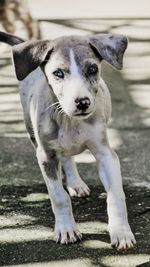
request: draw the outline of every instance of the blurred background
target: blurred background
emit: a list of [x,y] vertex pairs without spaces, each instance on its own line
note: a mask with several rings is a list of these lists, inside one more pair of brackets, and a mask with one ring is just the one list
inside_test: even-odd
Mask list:
[[[140,146],[140,155],[143,153],[132,165],[134,176],[140,177],[135,182],[145,183],[150,178],[149,173],[149,164],[145,160],[146,156],[147,142],[149,143],[148,133],[143,131],[150,128],[150,123],[150,4],[149,0],[128,0],[124,1],[114,0],[110,1],[94,0],[93,1],[79,0],[74,1],[66,0],[56,1],[50,0],[32,0],[28,1],[24,0],[0,0],[0,29],[10,32],[27,39],[49,39],[64,35],[68,35],[77,34],[81,35],[103,33],[125,34],[129,40],[129,44],[124,59],[124,69],[120,72],[116,71],[103,61],[103,66],[102,75],[106,82],[110,90],[113,104],[113,109],[112,118],[109,125],[109,132],[112,146],[118,151],[125,141],[129,142],[129,150],[133,145],[137,147]],[[24,124],[18,91],[17,82],[12,65],[10,57],[10,48],[4,44],[0,44],[0,136],[7,137],[26,137],[26,132]],[[86,159],[88,162],[94,160],[88,154]],[[139,175],[142,169],[144,182]],[[137,174],[137,167],[141,163],[141,167]],[[130,152],[129,161],[129,166],[132,158]],[[133,150],[132,154],[138,155]],[[83,158],[81,154],[79,161]]]
[[[150,0],[128,0],[124,1],[118,0],[39,0],[0,0],[0,30],[7,31],[28,39],[49,39],[64,35],[76,34],[81,35],[102,33],[125,34],[129,40],[128,48],[125,54],[123,71],[118,72],[103,61],[102,75],[111,92],[113,109],[108,131],[111,145],[117,152],[120,158],[126,193],[130,201],[131,222],[136,222],[136,229],[141,247],[137,257],[137,251],[124,257],[114,257],[114,253],[109,250],[104,242],[96,243],[97,249],[106,247],[105,253],[98,251],[99,255],[103,256],[100,260],[96,259],[97,253],[87,249],[92,248],[93,243],[85,245],[85,250],[90,259],[83,261],[81,266],[98,266],[119,267],[150,266],[141,264],[149,260],[148,252],[149,232],[148,225],[150,221],[149,213],[150,207],[149,198],[150,178]],[[19,219],[21,217],[13,217],[13,212],[20,212],[8,203],[8,199],[17,199],[13,203],[17,206],[22,197],[30,197],[22,201],[22,214],[28,214],[27,210],[31,208],[31,204],[41,207],[41,212],[46,212],[41,205],[42,201],[47,201],[46,189],[42,189],[43,195],[40,195],[42,187],[38,188],[38,184],[43,185],[43,179],[38,168],[33,150],[27,138],[19,96],[18,85],[12,65],[10,47],[0,43],[0,187],[5,189],[2,194],[4,200],[1,204],[1,211],[8,208],[8,212],[2,222],[9,224],[20,225],[34,224],[32,218]],[[99,185],[95,161],[87,150],[86,152],[76,157],[81,175],[92,187],[94,182]],[[81,224],[82,231],[97,231],[97,224]],[[4,249],[2,264],[9,264],[13,262],[11,254],[7,261]],[[41,225],[44,217],[47,223],[46,215],[39,220],[39,214],[34,214],[37,223]],[[10,238],[3,229],[3,242],[10,242]],[[66,261],[64,266],[80,266],[78,260],[71,264]],[[95,213],[91,211],[84,222],[92,219]],[[24,232],[16,232],[16,235],[23,239]],[[101,188],[100,199],[105,199],[105,194]],[[34,232],[28,231],[26,235],[30,234],[34,240]],[[17,252],[13,251],[16,257],[15,264],[18,264]],[[33,243],[32,247],[36,262],[36,253]],[[29,263],[33,258],[25,254]],[[48,230],[43,230],[44,239],[47,234]],[[101,223],[101,227],[106,231],[106,225]],[[138,220],[138,214],[142,214],[142,220]],[[42,238],[37,229],[37,237]],[[49,256],[45,256],[43,260],[49,260]],[[25,259],[19,261],[24,264]],[[62,263],[54,266],[63,266]],[[103,215],[105,223],[107,218]],[[46,251],[44,245],[42,252]],[[106,209],[105,204],[101,209]],[[126,265],[122,259],[126,259]],[[48,265],[36,265],[40,266],[50,266]],[[12,195],[15,189],[14,198]],[[80,207],[81,203],[76,203]],[[74,252],[70,248],[70,253]],[[111,256],[108,259],[109,252]]]

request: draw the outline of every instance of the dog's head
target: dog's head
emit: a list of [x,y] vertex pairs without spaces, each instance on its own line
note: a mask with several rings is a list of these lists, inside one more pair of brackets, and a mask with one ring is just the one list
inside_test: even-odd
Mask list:
[[[2,37],[0,33],[0,41],[4,41],[12,45],[13,45],[13,56],[16,73],[18,80],[23,80],[29,74],[39,66],[43,69],[49,84],[57,98],[63,111],[68,115],[82,118],[86,118],[93,113],[95,106],[95,101],[97,93],[99,89],[99,84],[101,64],[100,64],[103,59],[118,69],[122,68],[123,55],[127,45],[127,38],[121,35],[113,35],[109,34],[89,36],[85,37],[79,36],[71,36],[63,37],[50,41],[31,41],[23,42],[20,38],[16,39],[10,35],[4,38],[4,32]],[[10,39],[10,37],[15,39]]]

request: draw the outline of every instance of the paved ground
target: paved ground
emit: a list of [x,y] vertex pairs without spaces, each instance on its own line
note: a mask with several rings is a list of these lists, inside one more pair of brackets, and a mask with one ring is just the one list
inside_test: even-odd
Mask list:
[[[119,12],[119,1],[114,1],[112,18],[106,0],[100,16],[97,10],[101,6],[97,4],[90,14],[91,6],[86,6],[86,12],[82,13],[85,7],[84,2],[80,3],[79,14],[76,7],[71,9],[72,13],[67,9],[65,15],[62,15],[62,8],[67,3],[63,0],[59,8],[54,4],[49,14],[47,10],[48,2],[38,1],[36,11],[34,7],[35,0],[31,0],[30,4],[35,16],[40,19],[41,38],[52,38],[64,34],[82,34],[102,32],[123,33],[128,35],[130,41],[128,50],[125,58],[123,71],[118,72],[103,63],[103,75],[111,91],[113,106],[113,112],[108,131],[112,145],[120,157],[129,214],[129,220],[138,242],[135,249],[122,253],[111,248],[109,244],[109,237],[107,232],[106,195],[99,181],[95,162],[88,152],[76,157],[81,175],[90,186],[92,191],[90,197],[81,200],[73,199],[73,208],[76,219],[83,234],[83,241],[79,244],[71,245],[67,247],[56,245],[53,240],[53,225],[54,221],[45,185],[36,162],[33,149],[27,139],[23,120],[16,80],[12,68],[10,58],[10,51],[0,46],[0,149],[0,190],[1,194],[0,209],[0,266],[41,266],[92,267],[96,266],[113,267],[145,267],[150,266],[150,159],[150,50],[150,20],[146,19],[148,12],[149,3],[145,0],[145,9],[142,8],[141,1],[137,1],[136,12],[128,8],[127,4],[122,7],[123,11]],[[103,17],[103,19],[91,19],[94,17]],[[52,20],[43,22],[43,18]],[[76,19],[78,14],[83,19]]]

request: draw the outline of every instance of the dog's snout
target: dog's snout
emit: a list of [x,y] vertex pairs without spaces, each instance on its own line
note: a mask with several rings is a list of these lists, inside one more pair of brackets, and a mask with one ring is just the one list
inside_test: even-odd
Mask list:
[[85,98],[76,98],[75,100],[76,106],[79,110],[84,111],[90,106],[91,102],[89,98],[87,97],[83,97]]

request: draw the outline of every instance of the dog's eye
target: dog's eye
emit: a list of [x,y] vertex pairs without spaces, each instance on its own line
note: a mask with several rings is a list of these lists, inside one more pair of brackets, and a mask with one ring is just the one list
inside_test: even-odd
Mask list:
[[98,66],[96,64],[92,64],[88,67],[87,74],[88,75],[93,75],[97,73],[98,71]]
[[58,69],[52,73],[57,77],[61,79],[64,79],[64,73],[61,69]]

